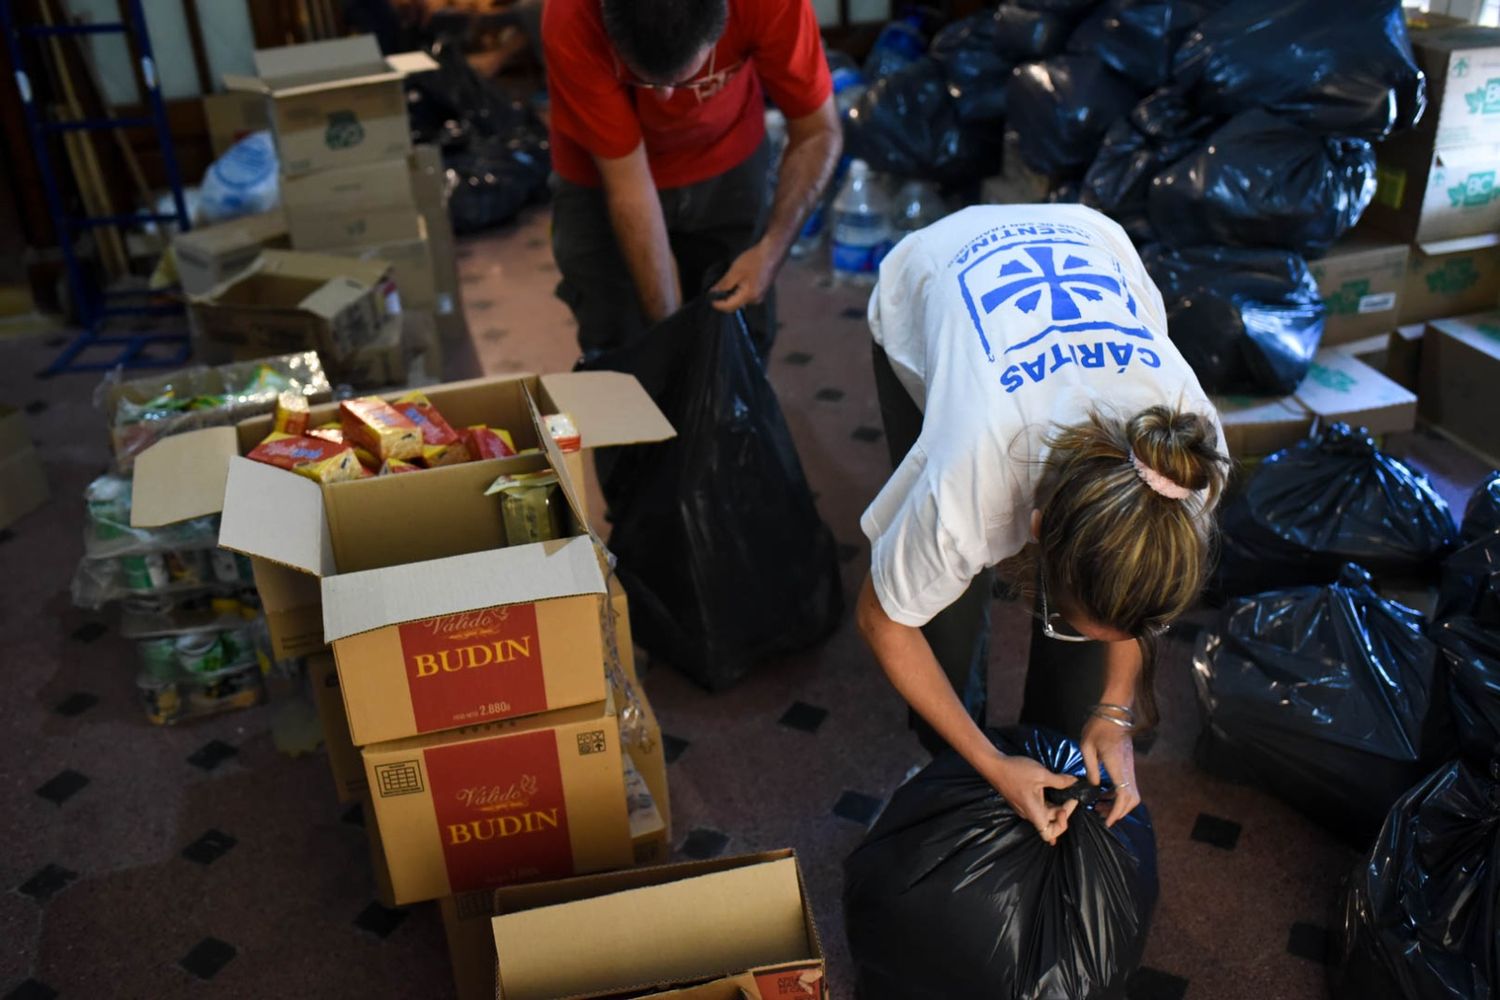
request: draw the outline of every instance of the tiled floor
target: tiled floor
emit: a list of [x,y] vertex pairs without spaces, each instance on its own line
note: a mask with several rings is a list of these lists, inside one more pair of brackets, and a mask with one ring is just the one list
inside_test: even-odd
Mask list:
[[[0,399],[28,408],[56,500],[0,536],[0,651],[7,692],[0,708],[0,997],[441,997],[452,993],[436,905],[391,911],[374,902],[360,813],[337,805],[322,754],[290,758],[275,750],[269,728],[281,704],[165,730],[147,726],[134,699],[132,653],[107,616],[73,610],[66,589],[81,548],[82,489],[106,464],[105,438],[88,377],[32,378],[57,345],[35,337],[0,340]],[[667,731],[677,849],[689,857],[790,846],[800,853],[838,997],[850,997],[851,969],[842,935],[840,866],[885,798],[922,755],[904,726],[905,711],[847,622],[823,647],[765,668],[733,692],[711,697],[663,667],[648,671],[646,685]],[[1165,723],[1137,769],[1156,824],[1163,889],[1143,969],[1132,994],[1139,1000],[1313,998],[1325,995],[1320,959],[1331,900],[1354,855],[1274,799],[1206,777],[1190,761],[1197,724],[1185,641],[1172,641],[1160,674]],[[868,360],[861,292],[828,288],[811,267],[794,263],[781,281],[783,329],[770,368],[824,515],[842,546],[844,581],[852,597],[867,562],[857,516],[888,472]],[[473,342],[448,345],[446,376],[568,368],[575,355],[571,323],[550,292],[557,276],[547,248],[547,215],[538,211],[510,229],[464,244],[461,263]],[[996,623],[991,708],[995,721],[1013,720],[1019,705],[1028,631],[1002,615]],[[1422,455],[1453,503],[1483,470],[1442,444],[1415,436],[1396,445]]]

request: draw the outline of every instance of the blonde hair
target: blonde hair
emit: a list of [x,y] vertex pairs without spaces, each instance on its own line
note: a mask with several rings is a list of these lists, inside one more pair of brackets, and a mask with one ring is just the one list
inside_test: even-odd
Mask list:
[[[1100,625],[1142,638],[1145,658],[1138,708],[1144,725],[1154,724],[1156,713],[1151,688],[1155,644],[1149,638],[1190,608],[1203,589],[1213,549],[1213,512],[1227,479],[1228,458],[1218,452],[1215,424],[1204,416],[1157,405],[1124,420],[1094,412],[1086,422],[1054,431],[1035,500],[1041,523],[1037,557],[1055,604],[1065,601]],[[1194,492],[1181,500],[1161,491],[1163,476],[1169,493],[1174,485]]]

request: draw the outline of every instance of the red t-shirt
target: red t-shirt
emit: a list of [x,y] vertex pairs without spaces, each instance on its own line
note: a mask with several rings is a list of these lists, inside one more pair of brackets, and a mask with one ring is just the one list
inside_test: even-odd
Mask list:
[[714,177],[740,164],[756,150],[764,135],[762,86],[789,120],[814,112],[829,96],[832,88],[815,15],[809,0],[728,0],[727,25],[710,61],[693,79],[699,85],[679,88],[664,102],[651,90],[626,83],[634,77],[615,53],[603,27],[599,0],[547,0],[542,16],[551,112],[551,149],[554,170],[567,181],[596,188],[601,182],[593,157],[612,159],[631,153],[643,139],[657,188],[681,187]]

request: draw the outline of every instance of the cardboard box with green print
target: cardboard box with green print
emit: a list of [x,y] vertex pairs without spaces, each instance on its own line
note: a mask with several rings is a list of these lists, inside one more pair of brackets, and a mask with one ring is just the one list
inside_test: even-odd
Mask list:
[[1421,244],[1412,248],[1400,297],[1399,320],[1403,325],[1483,311],[1494,307],[1500,292],[1500,235],[1490,234],[1436,243]]
[[1494,464],[1500,464],[1500,312],[1494,310],[1468,316],[1437,320],[1429,324],[1423,340],[1419,381],[1420,414],[1424,421]]
[[1322,346],[1337,346],[1393,329],[1397,323],[1399,303],[1410,249],[1407,244],[1377,235],[1356,232],[1335,245],[1324,258],[1310,263],[1311,271],[1318,284],[1327,311]]

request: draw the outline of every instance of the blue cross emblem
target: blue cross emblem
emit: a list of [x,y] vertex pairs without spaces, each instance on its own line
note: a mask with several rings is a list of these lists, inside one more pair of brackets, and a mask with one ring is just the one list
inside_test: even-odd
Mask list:
[[997,277],[1010,280],[982,295],[980,303],[987,315],[1010,299],[1021,312],[1029,314],[1037,310],[1045,293],[1050,302],[1051,318],[1054,322],[1074,321],[1083,318],[1077,299],[1095,302],[1103,300],[1103,290],[1119,296],[1122,289],[1120,281],[1090,269],[1089,261],[1066,251],[1060,268],[1056,265],[1053,246],[1034,245],[1023,248],[1023,255],[1005,262]]

